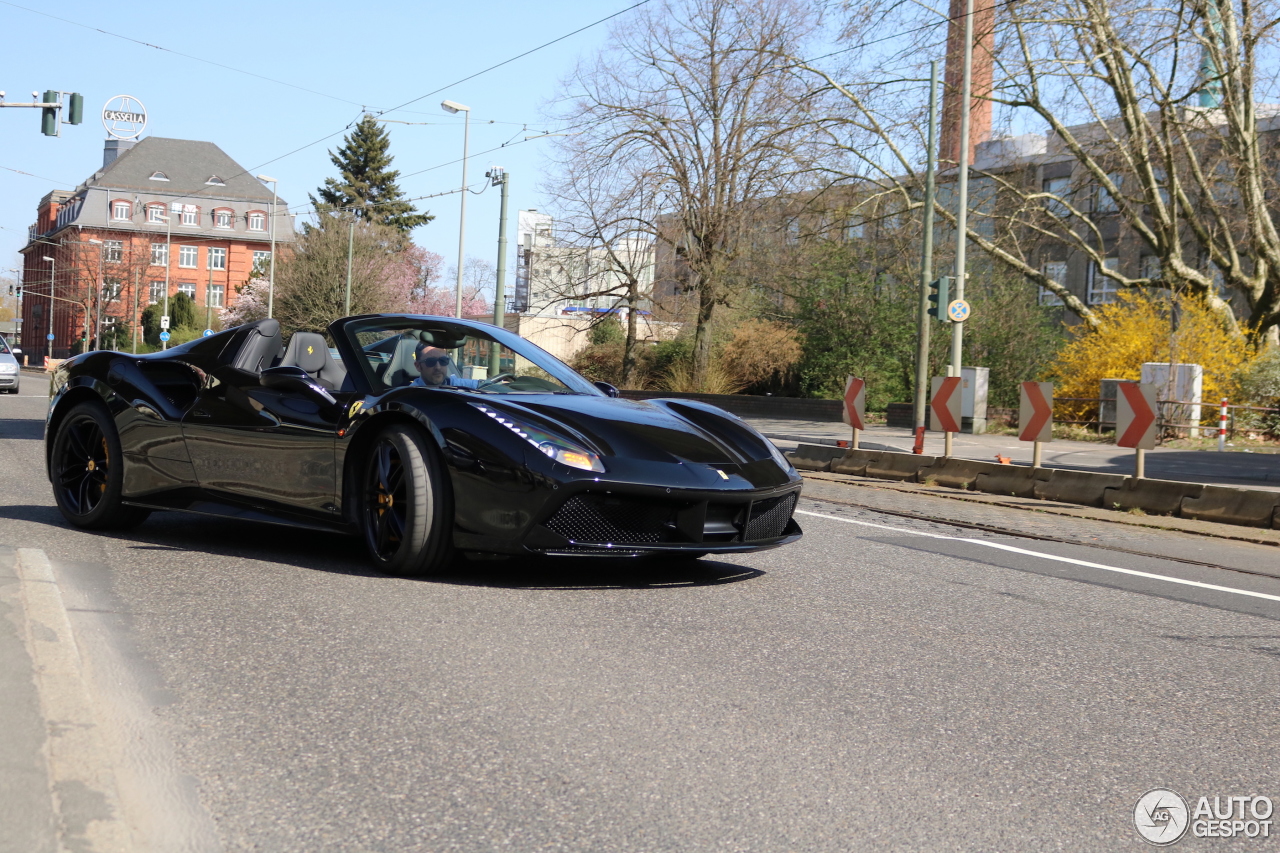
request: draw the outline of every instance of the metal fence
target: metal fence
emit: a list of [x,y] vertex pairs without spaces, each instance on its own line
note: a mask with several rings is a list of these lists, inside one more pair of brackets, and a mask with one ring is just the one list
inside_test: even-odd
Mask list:
[[[1221,404],[1173,400],[1157,400],[1157,432],[1160,437],[1173,437],[1192,430],[1203,430],[1210,434],[1217,434],[1220,428]],[[1072,424],[1093,428],[1099,434],[1105,431],[1115,431],[1115,420],[1102,418],[1108,405],[1114,413],[1115,400],[1104,398],[1076,398],[1054,397],[1055,423]],[[1265,423],[1249,424],[1243,427],[1239,422],[1238,413],[1258,413],[1256,417],[1247,419],[1261,421],[1269,414],[1280,420],[1280,408],[1275,408],[1228,404],[1227,437],[1233,438],[1238,429],[1255,429],[1260,432],[1267,431],[1268,427]],[[1084,409],[1093,408],[1093,416],[1081,419],[1063,418],[1058,417],[1059,403],[1091,404]],[[1191,409],[1198,406],[1203,414],[1199,421],[1191,420]]]

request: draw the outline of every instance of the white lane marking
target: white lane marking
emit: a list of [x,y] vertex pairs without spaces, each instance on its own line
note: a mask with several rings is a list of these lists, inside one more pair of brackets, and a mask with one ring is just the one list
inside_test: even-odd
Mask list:
[[1280,602],[1280,596],[1199,582],[1107,565],[1066,557],[1038,552],[990,541],[931,533],[827,515],[810,511],[796,510],[795,513],[864,526],[931,538],[962,542],[1089,568],[1183,585]]

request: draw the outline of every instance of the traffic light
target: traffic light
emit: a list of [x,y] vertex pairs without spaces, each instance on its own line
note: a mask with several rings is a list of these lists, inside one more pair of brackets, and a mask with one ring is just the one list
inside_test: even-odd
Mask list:
[[946,313],[949,302],[950,283],[951,279],[947,276],[942,276],[929,283],[930,293],[927,300],[932,304],[928,311],[929,315],[941,321],[947,321]]
[[[55,107],[46,107],[41,110],[42,114],[42,133],[47,136],[58,136],[58,109]],[[42,102],[47,104],[59,102],[58,92],[53,90],[48,90],[43,94]]]
[[82,123],[83,117],[83,96],[79,93],[72,93],[69,98],[68,113],[67,123],[73,125],[78,125]]

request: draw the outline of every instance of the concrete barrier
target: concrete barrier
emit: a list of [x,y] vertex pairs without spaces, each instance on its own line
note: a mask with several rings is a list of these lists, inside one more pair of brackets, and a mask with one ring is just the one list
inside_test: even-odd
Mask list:
[[882,451],[856,450],[849,450],[832,462],[831,471],[837,473],[858,476],[867,476],[866,471],[868,465],[879,460],[882,455]]
[[923,483],[932,482],[937,485],[961,489],[973,489],[981,474],[1005,467],[995,463],[951,457],[943,457],[937,459],[934,465],[918,472],[918,480]]
[[1166,515],[1178,515],[1185,498],[1199,498],[1206,485],[1151,479],[1139,479],[1130,477],[1125,479],[1120,488],[1109,488],[1105,490],[1103,500],[1105,508],[1122,510],[1139,509],[1151,514]]
[[1280,510],[1280,493],[1218,486],[1206,485],[1199,497],[1188,497],[1182,501],[1180,513],[1183,517],[1255,527],[1274,527],[1273,521]]
[[841,447],[805,444],[800,444],[795,451],[785,454],[797,470],[820,471],[830,471],[833,460],[840,458],[845,452]]
[[1052,469],[1051,476],[1046,480],[1037,482],[1034,486],[1034,498],[1098,507],[1102,508],[1106,489],[1120,489],[1127,477],[1123,475],[1059,469]]
[[938,457],[901,453],[881,452],[876,460],[869,460],[865,472],[865,476],[893,480],[918,482],[918,473],[923,469],[933,467]]
[[1033,468],[1028,466],[992,465],[993,470],[985,471],[978,476],[975,486],[976,490],[987,494],[1006,495],[1027,498],[1035,498],[1037,484],[1050,478],[1052,470],[1043,468]]

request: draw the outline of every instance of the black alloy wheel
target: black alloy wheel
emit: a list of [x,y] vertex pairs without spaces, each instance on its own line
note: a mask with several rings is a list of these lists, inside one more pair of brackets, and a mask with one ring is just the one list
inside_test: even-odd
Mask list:
[[123,486],[123,459],[117,430],[111,416],[99,403],[85,402],[76,405],[60,424],[54,441],[51,468],[55,501],[64,517],[73,525],[88,529],[123,529],[141,523],[150,511],[121,503]]
[[437,453],[427,445],[420,430],[406,425],[395,425],[387,428],[377,436],[368,456],[362,492],[361,523],[367,548],[375,564],[382,570],[395,575],[414,576],[428,574],[446,567],[453,557],[452,538],[452,506],[447,482]]

